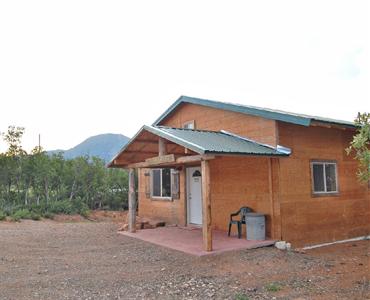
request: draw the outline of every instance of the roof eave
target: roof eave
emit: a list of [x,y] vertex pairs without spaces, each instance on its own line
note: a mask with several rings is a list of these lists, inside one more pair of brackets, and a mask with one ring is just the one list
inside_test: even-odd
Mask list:
[[151,126],[156,126],[170,115],[177,107],[183,103],[189,103],[209,107],[251,115],[264,118],[303,126],[308,127],[314,122],[320,122],[348,128],[357,128],[356,125],[350,122],[342,122],[334,120],[325,120],[325,118],[316,118],[313,116],[304,116],[294,115],[277,111],[273,111],[265,110],[261,108],[257,108],[234,104],[232,103],[227,103],[204,99],[196,98],[185,96],[180,96]]
[[205,154],[212,155],[218,155],[223,156],[227,155],[238,156],[254,156],[273,157],[289,157],[290,155],[291,154],[283,153],[261,153],[243,152],[230,152],[216,151],[209,150],[205,151]]
[[228,103],[219,102],[205,99],[195,98],[184,96],[180,96],[151,126],[158,126],[160,122],[170,115],[180,104],[185,103],[189,103],[219,109],[241,113],[269,119],[291,123],[304,126],[309,126],[311,119],[297,116],[291,116],[276,112],[263,111],[256,108],[239,106],[239,105]]
[[158,128],[151,126],[145,125],[141,127],[141,128],[128,142],[118,153],[118,154],[114,156],[108,164],[106,164],[106,167],[109,168],[118,167],[115,163],[115,161],[135,140],[144,130],[175,143],[187,148],[199,154],[205,154],[205,150],[193,144],[191,144],[166,132],[163,131],[159,128]]

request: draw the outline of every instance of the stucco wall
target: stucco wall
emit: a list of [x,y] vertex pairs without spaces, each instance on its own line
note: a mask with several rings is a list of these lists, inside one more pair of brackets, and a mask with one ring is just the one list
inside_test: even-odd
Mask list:
[[[282,232],[283,239],[291,242],[297,246],[301,246],[350,238],[370,234],[370,192],[367,185],[361,185],[356,178],[357,163],[352,158],[347,156],[344,150],[351,139],[353,132],[347,130],[318,127],[305,127],[283,123],[279,123],[280,144],[292,148],[293,152],[290,159],[280,159],[280,201]],[[312,194],[310,160],[337,160],[339,195],[323,196],[318,197]]]
[[224,130],[250,138],[260,142],[276,146],[277,140],[276,123],[274,120],[270,120],[259,117],[251,116],[239,113],[233,112],[197,105],[185,103],[180,106],[174,113],[160,123],[163,125],[173,127],[183,127],[183,124],[194,119],[195,123],[196,129],[213,130],[217,131]]
[[185,170],[180,171],[180,195],[179,199],[170,200],[166,200],[151,198],[147,198],[146,193],[146,180],[144,174],[149,170],[145,169],[139,169],[138,178],[139,178],[138,183],[138,199],[139,197],[138,206],[138,216],[146,217],[163,220],[168,224],[178,224],[184,226],[186,223],[185,219],[186,215],[185,204],[186,204],[185,199],[186,196],[185,191]]
[[[227,230],[229,219],[231,213],[238,210],[242,206],[249,206],[255,211],[267,214],[266,215],[267,236],[271,236],[271,203],[269,181],[268,162],[269,158],[257,157],[222,157],[210,161],[211,179],[212,223],[214,229]],[[169,224],[175,224],[186,225],[186,201],[185,178],[185,168],[180,173],[180,180],[181,186],[180,195],[180,199],[171,201],[146,198],[144,169],[140,171],[139,184],[139,215],[154,218],[158,218],[164,220]],[[232,232],[236,233],[235,225]]]
[[[269,173],[268,168],[269,158],[259,157],[224,157],[210,161],[211,179],[212,224],[214,229],[227,230],[230,216],[230,213],[237,211],[241,206],[250,206],[254,211],[266,214],[266,220],[267,236],[271,236],[271,202],[269,182]],[[236,228],[234,225],[234,233]]]
[[[344,153],[354,131],[320,127],[306,127],[249,116],[191,104],[183,104],[172,115],[163,121],[161,125],[176,127],[182,127],[183,123],[194,120],[198,129],[217,130],[223,129],[272,145],[280,144],[294,149],[290,158],[273,159],[260,157],[223,157],[210,161],[211,174],[212,220],[213,228],[226,231],[230,213],[245,205],[251,207],[256,211],[267,214],[267,234],[273,238],[287,240],[295,246],[301,246],[343,239],[370,234],[370,192],[368,186],[359,184],[356,178],[357,163]],[[171,224],[186,225],[186,207],[185,168],[180,175],[181,188],[180,199],[171,201],[156,200],[145,198],[145,181],[141,170],[139,180],[139,215],[160,218]],[[339,195],[318,197],[311,194],[311,176],[310,163],[312,159],[337,160]]]

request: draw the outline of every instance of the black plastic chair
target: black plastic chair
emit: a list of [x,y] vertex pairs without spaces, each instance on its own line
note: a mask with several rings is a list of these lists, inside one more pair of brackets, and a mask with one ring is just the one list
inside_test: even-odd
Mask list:
[[[242,207],[236,212],[231,214],[230,217],[229,225],[228,236],[230,236],[231,228],[233,224],[235,224],[237,225],[238,235],[239,240],[241,237],[242,228],[242,224],[246,224],[245,219],[245,214],[254,211],[249,207]],[[235,220],[232,218],[237,216],[241,216],[239,220]]]

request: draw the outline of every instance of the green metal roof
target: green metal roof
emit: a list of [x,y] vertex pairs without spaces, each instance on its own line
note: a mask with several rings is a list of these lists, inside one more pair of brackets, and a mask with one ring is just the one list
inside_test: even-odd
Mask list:
[[201,154],[228,154],[251,155],[286,156],[290,154],[285,151],[279,150],[271,146],[266,145],[223,131],[210,131],[163,127],[144,126],[143,129],[187,148]]
[[150,126],[144,125],[119,152],[106,166],[110,167],[114,165],[114,160],[118,158],[135,140],[144,130],[189,149],[199,154],[230,155],[245,155],[268,156],[290,156],[291,150],[282,146],[278,146],[275,148],[269,145],[264,144],[224,131],[216,131],[198,130],[179,128],[173,128],[161,126]]
[[355,124],[352,122],[321,117],[299,114],[277,110],[237,104],[228,103],[210,100],[196,98],[184,96],[182,96],[170,106],[153,124],[154,126],[158,125],[163,120],[174,110],[182,103],[189,103],[194,104],[225,110],[246,114],[289,123],[306,126],[310,126],[311,122],[315,121],[349,127],[356,128]]

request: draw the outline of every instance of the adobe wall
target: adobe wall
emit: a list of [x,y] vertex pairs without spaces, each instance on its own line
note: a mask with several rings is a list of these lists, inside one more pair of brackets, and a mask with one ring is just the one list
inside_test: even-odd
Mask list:
[[[271,221],[272,201],[270,192],[271,186],[269,183],[269,162],[270,158],[262,157],[223,157],[210,161],[211,183],[212,222],[214,229],[224,230],[228,230],[228,226],[231,213],[237,211],[241,206],[250,206],[254,211],[266,214],[266,235],[272,237],[271,226]],[[236,226],[234,225],[234,233],[236,233]]]
[[[357,163],[352,158],[347,156],[344,150],[347,146],[352,137],[353,131],[338,129],[318,127],[306,127],[278,122],[279,144],[292,148],[293,152],[289,159],[280,159],[279,186],[280,192],[279,197],[280,203],[282,239],[291,242],[296,246],[302,246],[345,239],[370,234],[370,192],[367,185],[361,185],[357,180],[356,175]],[[310,161],[315,159],[332,160],[337,160],[339,194],[331,196],[316,196],[312,195]]]
[[[271,237],[271,203],[268,164],[270,158],[256,157],[222,157],[210,161],[211,179],[212,223],[214,229],[227,231],[229,220],[231,213],[236,211],[242,206],[250,206],[254,211],[267,214],[266,221],[267,235]],[[180,173],[180,199],[170,201],[147,198],[145,192],[145,169],[142,169],[139,177],[139,216],[162,219],[169,224],[178,224],[184,226],[186,223],[186,200],[185,177],[185,168]],[[236,233],[236,228],[234,225],[232,233]]]
[[155,219],[159,219],[164,221],[168,224],[177,224],[182,226],[186,226],[186,213],[185,200],[186,196],[185,185],[185,170],[180,171],[180,195],[179,199],[170,200],[166,200],[153,198],[147,198],[146,193],[146,184],[145,173],[149,170],[145,169],[139,169],[138,179],[138,215],[142,217],[146,217]]
[[194,120],[196,129],[211,130],[217,131],[224,130],[264,143],[271,145],[276,146],[276,140],[277,136],[276,127],[276,122],[273,120],[266,119],[259,117],[251,116],[239,113],[198,105],[188,103],[184,103],[177,108],[169,117],[162,121],[160,125],[182,128],[185,122]]

